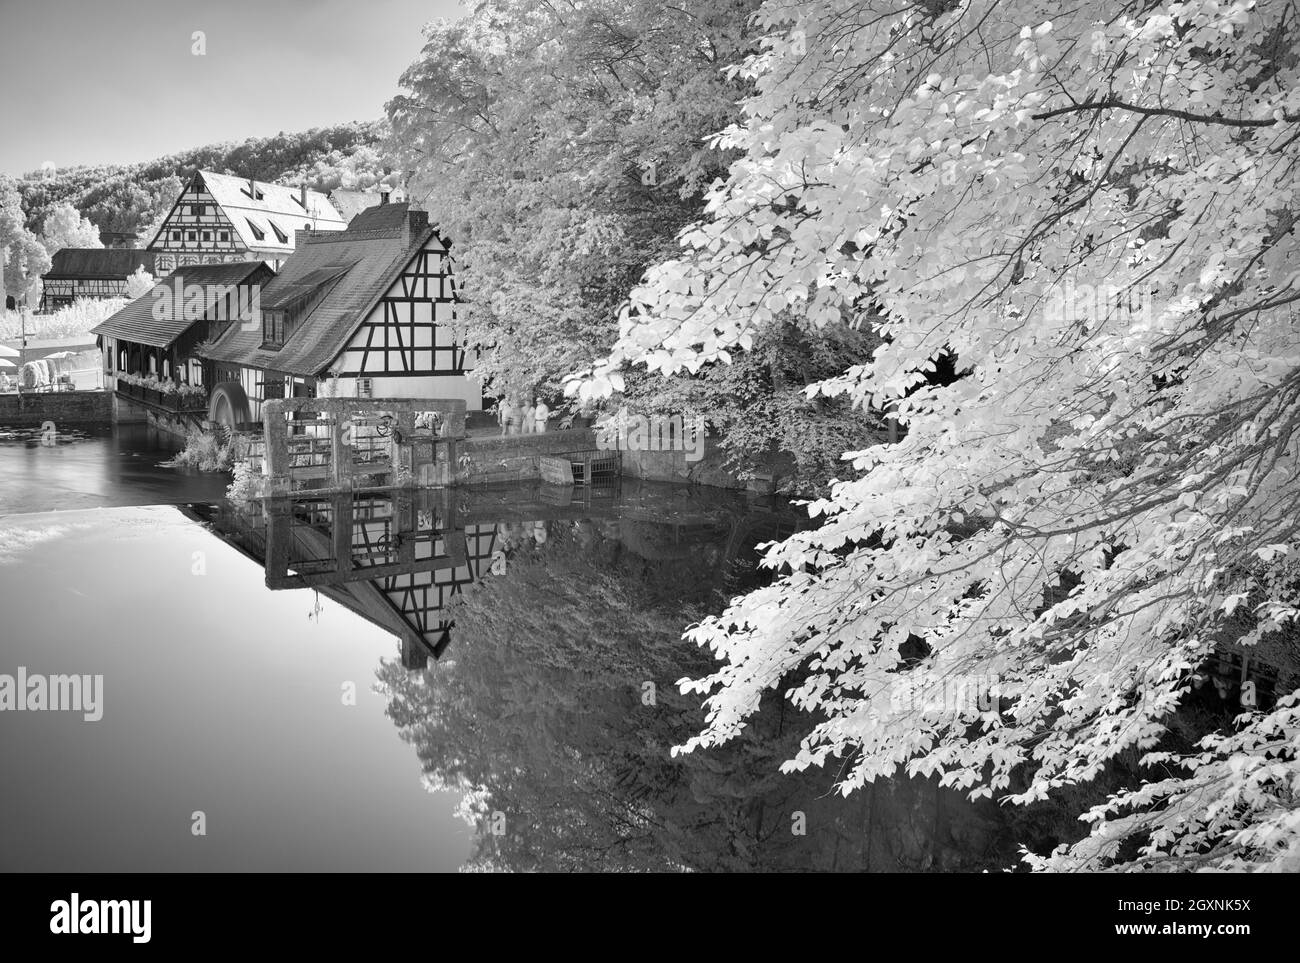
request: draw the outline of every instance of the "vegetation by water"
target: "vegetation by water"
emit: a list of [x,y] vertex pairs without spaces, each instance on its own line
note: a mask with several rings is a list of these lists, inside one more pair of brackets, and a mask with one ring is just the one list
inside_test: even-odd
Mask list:
[[[741,460],[764,458],[790,490],[811,494],[822,526],[782,542],[767,558],[779,576],[689,631],[719,661],[688,684],[708,709],[692,753],[744,743],[773,691],[784,690],[802,736],[787,765],[824,768],[838,791],[870,793],[878,779],[904,771],[932,775],[977,799],[1081,806],[1092,832],[1029,864],[1041,869],[1300,869],[1300,691],[1282,684],[1274,700],[1255,697],[1270,677],[1295,679],[1300,617],[1300,341],[1295,223],[1300,181],[1300,35],[1284,4],[1103,4],[1050,11],[1032,2],[881,4],[612,0],[561,12],[539,0],[480,4],[466,20],[436,26],[388,110],[400,164],[458,243],[467,335],[494,390],[561,388],[582,408],[671,405],[701,412]],[[891,711],[900,680],[921,689],[995,677],[1006,708],[935,717],[922,705]],[[1235,718],[1180,733],[1218,659],[1240,666]]]
[[498,526],[509,548],[502,568],[453,601],[454,641],[442,659],[421,673],[409,673],[394,659],[380,667],[381,690],[390,698],[388,713],[420,757],[429,785],[466,791],[465,815],[477,828],[472,868],[524,870],[968,870],[1011,866],[1020,831],[995,804],[973,805],[931,779],[887,780],[846,801],[823,770],[779,771],[811,719],[772,693],[738,742],[718,750],[681,756],[671,751],[704,722],[698,700],[677,691],[677,679],[708,669],[709,655],[681,638],[681,628],[720,607],[755,580],[753,544],[764,531],[758,527],[737,555],[727,555],[732,529],[724,519],[718,527],[677,539],[671,525],[587,520]]
[[228,433],[191,427],[187,431],[185,446],[171,459],[163,464],[168,467],[187,468],[206,472],[231,471],[235,464],[235,452]]

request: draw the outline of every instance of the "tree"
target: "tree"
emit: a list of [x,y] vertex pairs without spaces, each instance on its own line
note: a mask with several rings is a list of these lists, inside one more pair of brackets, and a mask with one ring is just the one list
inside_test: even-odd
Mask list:
[[7,295],[13,297],[17,305],[33,305],[40,299],[41,275],[48,271],[51,265],[51,259],[40,239],[23,228],[5,249],[4,270],[4,284]]
[[694,0],[670,6],[645,0],[604,0],[559,8],[542,0],[484,0],[463,21],[429,26],[423,55],[401,77],[405,92],[387,105],[398,164],[412,171],[411,192],[455,245],[462,301],[457,318],[479,358],[474,373],[494,394],[556,392],[574,365],[588,365],[611,347],[617,331],[617,308],[646,266],[667,253],[676,232],[700,212],[704,187],[725,170],[726,155],[705,138],[732,120],[743,84],[721,73],[729,59],[750,47],[745,20],[756,4],[750,0]]
[[[447,614],[455,619],[450,648],[424,672],[407,672],[398,661],[386,661],[378,671],[390,718],[418,754],[427,786],[465,793],[465,814],[478,829],[470,868],[533,871],[827,870],[978,869],[1010,860],[1016,838],[1001,827],[1005,814],[986,800],[975,806],[925,780],[897,780],[864,798],[846,800],[828,791],[831,778],[817,771],[781,775],[778,761],[797,747],[799,727],[774,695],[752,729],[723,751],[671,759],[668,748],[703,722],[696,699],[675,692],[673,681],[707,667],[707,657],[680,638],[680,626],[716,607],[720,594],[755,581],[753,543],[771,536],[779,518],[741,510],[718,496],[688,506],[696,520],[679,531],[671,519],[685,508],[679,500],[647,522],[609,516],[560,522],[497,526],[497,544],[508,546],[505,568],[457,596]],[[531,537],[539,524],[549,531],[543,546]]]
[[144,269],[143,263],[136,268],[136,270],[127,278],[126,295],[128,299],[135,300],[148,294],[154,286],[154,277]]
[[[856,474],[809,507],[824,523],[771,549],[765,562],[783,574],[688,633],[723,663],[687,686],[707,695],[708,723],[686,752],[736,739],[763,692],[797,669],[807,675],[788,696],[795,707],[822,712],[787,769],[845,760],[840,789],[848,793],[903,766],[969,792],[1021,804],[1088,784],[1125,752],[1142,754],[1150,781],[1121,790],[1086,813],[1093,834],[1031,863],[1038,868],[1300,868],[1300,705],[1295,688],[1300,571],[1299,504],[1300,332],[1295,261],[1300,109],[1295,25],[1284,5],[1249,3],[1092,4],[1068,9],[1025,1],[899,4],[818,0],[767,4],[757,16],[769,39],[742,67],[758,88],[722,144],[742,152],[675,258],[651,269],[626,306],[618,344],[573,391],[587,400],[614,391],[628,361],[668,374],[716,361],[790,315],[809,331],[841,323],[871,324],[884,341],[869,360],[808,386],[808,394],[896,412],[903,437],[846,454]],[[1244,700],[1239,716],[1180,750],[1168,731],[1215,650],[1271,660],[1279,691],[1271,702]],[[971,680],[997,691],[987,709],[897,698]],[[943,384],[931,374],[938,358],[955,355],[958,376]]]
[[42,241],[47,251],[55,253],[65,248],[102,248],[98,228],[90,221],[81,215],[75,207],[67,203],[60,203],[51,208],[45,219],[42,230]]
[[20,195],[12,178],[0,173],[0,251],[5,251],[19,235],[23,227],[23,215]]

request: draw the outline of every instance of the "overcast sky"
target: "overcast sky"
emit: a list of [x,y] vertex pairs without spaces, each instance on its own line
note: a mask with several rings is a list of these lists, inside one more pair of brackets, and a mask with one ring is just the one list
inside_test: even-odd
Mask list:
[[[384,102],[396,93],[398,78],[422,47],[421,26],[428,21],[465,15],[457,0],[7,0],[0,0],[0,170],[12,174],[39,169],[47,160],[60,167],[78,164],[143,161],[192,147],[382,116]],[[206,55],[193,55],[194,31],[205,33]]]

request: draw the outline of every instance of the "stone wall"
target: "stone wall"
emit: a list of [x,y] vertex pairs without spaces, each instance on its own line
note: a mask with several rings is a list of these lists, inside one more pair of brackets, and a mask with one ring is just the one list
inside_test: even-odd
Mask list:
[[590,428],[549,431],[541,434],[524,434],[501,437],[475,437],[467,439],[459,445],[457,482],[468,484],[488,484],[538,480],[540,476],[539,462],[541,457],[582,453],[597,449],[595,434]]
[[0,393],[0,424],[27,426],[52,421],[55,425],[92,424],[110,424],[113,419],[112,393],[105,391],[65,391],[65,392]]
[[716,439],[707,437],[702,459],[688,460],[686,451],[623,451],[622,456],[622,472],[624,476],[656,481],[677,482],[723,488],[771,492],[772,476],[742,480],[725,467],[725,455]]

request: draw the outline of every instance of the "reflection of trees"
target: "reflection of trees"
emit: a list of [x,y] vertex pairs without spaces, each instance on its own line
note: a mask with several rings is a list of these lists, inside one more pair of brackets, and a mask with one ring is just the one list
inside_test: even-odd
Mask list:
[[[475,866],[524,870],[606,869],[610,870],[873,869],[969,868],[1011,862],[1010,850],[987,813],[928,783],[882,784],[847,801],[831,794],[832,774],[822,769],[782,776],[778,765],[796,752],[797,734],[807,730],[792,707],[774,700],[740,739],[722,750],[671,758],[668,750],[702,726],[698,697],[678,694],[676,680],[703,672],[707,655],[679,638],[683,626],[721,605],[717,589],[727,565],[723,529],[710,541],[694,535],[690,553],[655,541],[654,526],[637,522],[632,549],[589,523],[551,523],[545,545],[522,543],[512,551],[507,571],[467,590],[454,604],[455,637],[442,663],[410,675],[392,661],[379,669],[392,720],[415,747],[431,783],[477,789],[488,801],[479,816]],[[656,705],[642,705],[643,683],[654,683]],[[795,812],[806,814],[807,835],[793,833]],[[504,834],[492,834],[494,812],[504,813]]]

